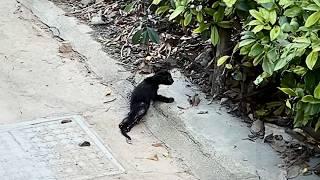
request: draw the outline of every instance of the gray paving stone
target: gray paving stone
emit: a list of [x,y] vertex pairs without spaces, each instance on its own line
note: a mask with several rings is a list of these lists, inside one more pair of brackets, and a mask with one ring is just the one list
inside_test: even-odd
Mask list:
[[[55,179],[66,179],[70,180],[93,179],[98,177],[119,174],[124,171],[123,167],[116,161],[106,146],[102,144],[98,137],[88,126],[80,116],[69,116],[59,118],[43,119],[4,126],[0,126],[0,176],[2,180],[32,180]],[[90,142],[90,146],[80,147],[79,144],[84,141]],[[71,122],[62,124],[61,121],[67,119],[71,119]]]

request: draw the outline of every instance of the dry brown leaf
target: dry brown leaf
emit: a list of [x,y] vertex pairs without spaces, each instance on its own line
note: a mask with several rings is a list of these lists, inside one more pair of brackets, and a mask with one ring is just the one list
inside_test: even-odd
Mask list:
[[148,56],[144,59],[146,59],[146,61],[150,61],[152,58],[152,56]]
[[163,144],[161,143],[155,143],[153,144],[152,145],[152,146],[157,147],[163,147]]
[[154,154],[154,155],[148,158],[147,159],[155,161],[158,161],[159,159],[157,154]]

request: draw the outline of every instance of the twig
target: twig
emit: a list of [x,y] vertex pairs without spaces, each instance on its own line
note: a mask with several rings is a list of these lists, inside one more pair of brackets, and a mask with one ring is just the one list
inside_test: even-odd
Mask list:
[[123,57],[123,51],[125,46],[128,46],[128,40],[131,35],[132,34],[135,27],[133,26],[130,32],[127,36],[125,44],[121,47],[120,56],[122,59]]
[[110,100],[104,102],[104,104],[112,102],[116,100],[118,98],[114,98]]

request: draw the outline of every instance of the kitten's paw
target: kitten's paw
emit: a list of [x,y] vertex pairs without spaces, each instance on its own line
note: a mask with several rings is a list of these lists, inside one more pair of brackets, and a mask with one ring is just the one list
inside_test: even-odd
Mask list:
[[168,97],[168,103],[170,103],[174,102],[174,98],[170,97],[169,99]]

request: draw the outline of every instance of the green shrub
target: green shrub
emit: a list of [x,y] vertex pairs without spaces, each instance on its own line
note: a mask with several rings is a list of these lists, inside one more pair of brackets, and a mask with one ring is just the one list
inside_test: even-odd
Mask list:
[[[320,29],[320,0],[305,0],[301,1],[283,0],[204,0],[153,0],[153,4],[158,6],[155,14],[166,16],[169,20],[177,22],[184,28],[191,28],[194,33],[200,33],[210,38],[213,46],[219,45],[220,40],[219,29],[228,28],[232,28],[233,21],[237,18],[242,20],[243,27],[240,41],[234,49],[240,48],[240,54],[247,57],[245,62],[240,62],[246,66],[251,65],[257,68],[262,68],[263,72],[258,76],[254,82],[257,86],[269,79],[276,77],[280,77],[280,81],[277,85],[282,92],[288,95],[288,99],[284,99],[287,108],[291,110],[294,115],[294,123],[297,127],[301,126],[312,125],[317,130],[320,126],[320,59],[318,62],[320,47],[319,31]],[[217,60],[218,66],[224,65],[228,69],[232,69],[230,62],[232,59],[228,54]]]
[[315,0],[294,1],[288,0],[258,0],[258,8],[250,10],[249,22],[245,23],[245,30],[242,35],[240,44],[241,54],[249,56],[254,66],[262,66],[264,72],[255,79],[255,84],[258,85],[265,79],[279,74],[282,78],[278,88],[289,96],[286,102],[287,107],[293,110],[295,115],[294,122],[295,126],[304,126],[309,123],[314,125],[317,130],[320,125],[319,117],[320,109],[320,76],[318,56],[318,51],[320,51],[320,40],[318,36],[320,28],[319,24],[320,14],[320,0]]

